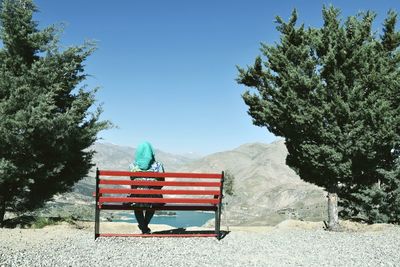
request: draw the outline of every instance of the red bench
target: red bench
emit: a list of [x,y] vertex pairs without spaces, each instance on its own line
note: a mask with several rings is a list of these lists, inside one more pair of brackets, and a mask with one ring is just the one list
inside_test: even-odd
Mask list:
[[[212,237],[221,238],[220,226],[223,191],[224,173],[170,173],[139,172],[96,170],[96,184],[95,240],[97,237],[120,236],[163,237]],[[127,203],[161,203],[164,205],[154,206],[150,210],[197,211],[215,211],[215,233],[177,234],[128,234],[100,233],[100,210],[133,210],[150,209],[131,205],[127,205]],[[133,180],[129,177],[140,177],[165,178],[165,181],[143,181]],[[157,187],[157,189],[134,189],[120,187],[123,186],[144,186]],[[149,198],[148,195],[161,195],[164,197]],[[136,194],[132,198],[130,194]],[[141,194],[148,196],[141,197]]]

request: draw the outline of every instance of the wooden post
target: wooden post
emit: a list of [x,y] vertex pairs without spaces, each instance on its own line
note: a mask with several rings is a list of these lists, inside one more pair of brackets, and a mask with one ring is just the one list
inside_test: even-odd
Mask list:
[[339,230],[338,208],[338,198],[337,193],[329,193],[329,191],[327,196],[328,200],[328,222],[326,226],[328,230],[332,231],[336,231]]

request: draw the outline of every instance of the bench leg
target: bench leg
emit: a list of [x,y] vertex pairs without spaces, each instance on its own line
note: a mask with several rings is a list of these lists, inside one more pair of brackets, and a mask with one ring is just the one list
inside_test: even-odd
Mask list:
[[99,232],[100,224],[99,226],[100,220],[100,210],[97,203],[96,202],[95,218],[95,240],[96,240],[98,236],[99,238]]
[[218,205],[217,211],[215,213],[215,234],[217,235],[217,239],[220,240],[221,236],[220,229],[221,213],[221,205]]
[[220,228],[221,222],[222,208],[222,204],[220,204],[219,206],[219,210],[218,214],[219,212],[218,225],[218,235],[219,233],[218,237],[219,241],[221,239],[221,235]]

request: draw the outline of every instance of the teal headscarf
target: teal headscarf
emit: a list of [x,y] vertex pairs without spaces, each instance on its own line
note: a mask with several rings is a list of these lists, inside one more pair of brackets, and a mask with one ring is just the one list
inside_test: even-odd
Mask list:
[[135,163],[140,169],[144,171],[149,169],[155,160],[154,155],[153,149],[150,143],[148,142],[143,142],[138,145],[138,146],[136,150],[135,157]]

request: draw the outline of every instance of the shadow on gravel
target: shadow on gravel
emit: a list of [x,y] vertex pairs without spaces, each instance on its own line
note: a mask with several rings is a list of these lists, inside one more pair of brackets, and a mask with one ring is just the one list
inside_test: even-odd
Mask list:
[[24,215],[15,218],[9,219],[4,220],[3,225],[4,228],[27,228],[32,226],[36,220],[37,219],[33,216],[30,216]]
[[22,215],[11,219],[7,219],[3,221],[3,223],[2,227],[7,228],[43,228],[44,226],[57,224],[58,223],[66,221],[67,222],[72,222],[73,220],[74,219],[59,217],[43,217],[27,215]]
[[[151,233],[154,234],[184,234],[182,235],[191,234],[195,234],[193,235],[200,234],[214,234],[215,232],[216,231],[196,230],[186,230],[186,228],[175,228],[175,229],[160,231],[155,231]],[[221,231],[221,235],[220,239],[222,239],[231,232],[229,231]]]

